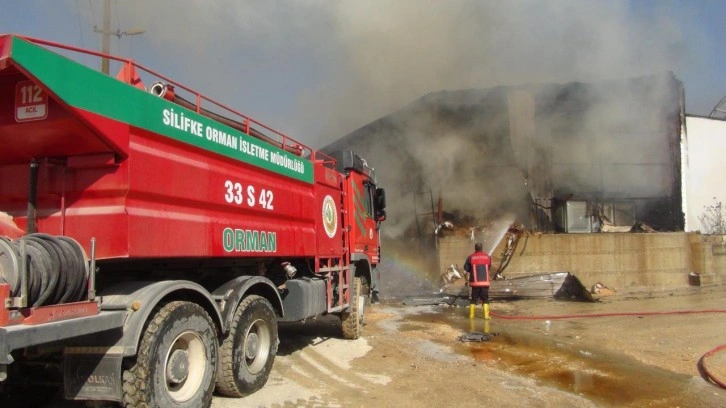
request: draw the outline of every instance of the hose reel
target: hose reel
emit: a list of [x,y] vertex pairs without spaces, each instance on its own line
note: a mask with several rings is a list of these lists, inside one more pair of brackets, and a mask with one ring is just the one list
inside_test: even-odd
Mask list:
[[[73,239],[63,236],[56,236],[40,233],[33,233],[16,240],[0,237],[0,282],[9,283],[11,296],[16,297],[21,296],[25,285],[27,293],[28,305],[35,307],[53,304],[59,304],[79,301],[83,299],[87,292],[89,276],[88,259],[81,245]],[[25,262],[21,259],[25,251]],[[23,272],[23,264],[27,270]]]

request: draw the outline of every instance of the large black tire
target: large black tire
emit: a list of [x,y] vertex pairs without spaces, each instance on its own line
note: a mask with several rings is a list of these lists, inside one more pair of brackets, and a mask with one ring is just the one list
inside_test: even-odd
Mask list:
[[241,302],[236,310],[230,326],[229,334],[222,343],[220,350],[220,362],[217,375],[217,390],[222,394],[235,397],[242,397],[253,393],[264,386],[271,372],[278,345],[278,329],[275,313],[269,301],[261,296],[250,295]]
[[343,339],[358,339],[362,334],[362,328],[363,318],[367,300],[367,296],[363,296],[362,291],[362,279],[359,277],[355,277],[353,282],[350,306],[349,310],[340,314]]
[[134,366],[123,372],[123,403],[125,407],[186,407],[190,408],[207,407],[211,405],[217,361],[218,348],[217,331],[211,318],[201,306],[190,302],[174,301],[163,306],[152,318],[142,338]]

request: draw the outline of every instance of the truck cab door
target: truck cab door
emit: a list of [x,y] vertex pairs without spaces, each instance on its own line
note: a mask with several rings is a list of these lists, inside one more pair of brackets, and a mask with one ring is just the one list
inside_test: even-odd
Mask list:
[[351,239],[351,247],[352,255],[359,254],[365,254],[374,265],[379,262],[379,225],[380,213],[376,208],[376,187],[372,182],[368,181],[356,174],[351,180],[352,202],[352,209],[349,213],[352,219],[350,224],[352,229]]

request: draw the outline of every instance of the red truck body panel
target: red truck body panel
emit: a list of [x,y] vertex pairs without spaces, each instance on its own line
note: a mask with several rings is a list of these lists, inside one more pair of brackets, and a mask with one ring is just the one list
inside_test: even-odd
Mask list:
[[[344,190],[344,175],[331,168],[326,157],[303,146],[309,157],[297,156],[284,146],[302,146],[283,135],[279,147],[264,143],[244,132],[205,117],[201,109],[191,110],[91,69],[22,38],[8,35],[0,37],[0,94],[17,96],[0,100],[0,210],[11,214],[20,229],[26,230],[30,160],[37,160],[40,166],[37,188],[37,231],[72,237],[87,247],[92,237],[97,237],[96,258],[293,256],[297,257],[339,257],[352,248],[343,248],[343,213],[352,218],[355,211],[344,212],[342,207],[353,205],[354,194]],[[355,229],[354,251],[360,251],[378,241],[374,223],[367,219]],[[27,90],[38,95],[37,102],[47,104],[19,119]],[[335,209],[333,222],[325,212],[332,201]],[[356,173],[354,184],[359,185],[365,177]],[[87,88],[78,90],[79,84],[87,84]],[[36,112],[46,110],[43,117]]]

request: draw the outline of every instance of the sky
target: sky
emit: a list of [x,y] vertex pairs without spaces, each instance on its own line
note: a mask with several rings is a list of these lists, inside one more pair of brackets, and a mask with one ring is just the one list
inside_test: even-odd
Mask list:
[[[465,0],[393,0],[341,1],[308,0],[292,1],[242,0],[193,1],[188,0],[111,0],[112,31],[144,30],[142,35],[111,37],[111,52],[134,60],[289,135],[310,146],[321,147],[432,92],[509,85],[618,79],[671,71],[684,83],[687,114],[707,115],[726,93],[726,54],[721,47],[726,36],[726,1],[688,0],[515,0],[507,1]],[[102,27],[103,0],[0,0],[0,33],[16,33],[100,51],[101,38],[93,29]]]

